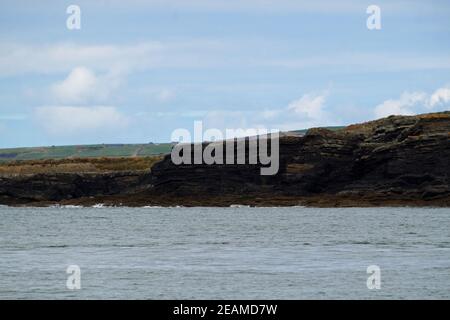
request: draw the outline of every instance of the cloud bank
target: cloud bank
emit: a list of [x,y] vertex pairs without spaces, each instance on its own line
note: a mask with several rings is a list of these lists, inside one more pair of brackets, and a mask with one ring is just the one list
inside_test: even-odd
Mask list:
[[424,92],[403,92],[400,97],[396,99],[389,99],[376,106],[374,109],[374,114],[376,118],[386,117],[392,115],[413,115],[415,114],[431,112],[443,110],[450,107],[450,85],[437,89],[431,95]]
[[119,86],[120,82],[119,73],[109,73],[98,77],[93,71],[85,67],[75,67],[63,81],[53,84],[50,89],[53,98],[57,103],[68,104],[79,104],[91,102],[105,101],[110,96],[111,92]]

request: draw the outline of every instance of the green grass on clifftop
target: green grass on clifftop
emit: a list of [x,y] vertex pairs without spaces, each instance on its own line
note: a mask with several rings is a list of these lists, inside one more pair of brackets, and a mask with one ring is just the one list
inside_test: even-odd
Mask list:
[[[173,143],[150,143],[146,144],[107,144],[85,145],[56,146],[44,147],[33,147],[0,149],[0,163],[19,160],[34,160],[57,159],[90,158],[113,157],[131,157],[142,156],[142,157],[159,155],[168,153],[172,150]],[[308,129],[290,131],[289,133],[296,135],[304,135]],[[330,130],[338,130],[345,127],[324,127]]]
[[146,144],[109,144],[87,145],[60,146],[42,147],[16,148],[0,149],[0,162],[20,160],[60,159],[81,158],[115,157],[149,156],[169,153],[172,147],[171,143],[150,143]]

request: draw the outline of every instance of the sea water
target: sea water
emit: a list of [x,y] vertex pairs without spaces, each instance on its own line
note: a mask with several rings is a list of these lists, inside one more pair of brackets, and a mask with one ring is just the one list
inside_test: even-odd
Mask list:
[[[335,208],[329,209],[296,207],[282,208],[252,208],[235,206],[228,208],[116,208],[97,206],[93,208],[61,207],[43,208],[22,208],[0,207],[0,299],[389,299],[450,298],[450,208]],[[377,276],[379,290],[368,284],[368,278]],[[79,286],[70,286],[75,275]],[[376,275],[372,274],[373,266],[380,269]],[[81,273],[73,274],[74,265]]]

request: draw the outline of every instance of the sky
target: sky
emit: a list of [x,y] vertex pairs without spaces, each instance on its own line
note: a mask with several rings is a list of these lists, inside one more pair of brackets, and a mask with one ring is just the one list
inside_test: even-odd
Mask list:
[[[269,130],[293,130],[321,126],[344,125],[371,120],[394,114],[412,114],[450,110],[450,1],[373,1],[349,0],[336,1],[266,0],[207,0],[49,1],[0,0],[0,148],[81,144],[169,142],[174,129],[183,128],[193,131],[195,121],[203,121],[203,128],[232,129],[265,128]],[[371,4],[380,7],[381,29],[368,29],[366,22],[370,15],[366,11]],[[66,24],[71,15],[65,11],[71,4],[80,7],[80,29],[68,29]]]

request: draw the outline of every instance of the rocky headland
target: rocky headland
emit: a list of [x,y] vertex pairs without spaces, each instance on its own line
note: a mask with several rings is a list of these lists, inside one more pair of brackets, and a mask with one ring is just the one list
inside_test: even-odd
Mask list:
[[[393,116],[365,123],[353,125],[334,131],[318,128],[308,130],[304,136],[284,135],[279,140],[280,162],[278,174],[271,176],[260,175],[260,165],[240,164],[229,165],[207,164],[173,165],[169,154],[147,167],[134,169],[126,164],[118,170],[82,170],[23,172],[19,170],[0,170],[0,204],[42,206],[58,204],[65,205],[92,205],[100,203],[118,206],[219,206],[242,205],[267,206],[321,206],[326,207],[357,206],[450,206],[450,112],[444,112],[412,116]],[[25,165],[33,166],[25,163],[16,163],[10,167]]]

